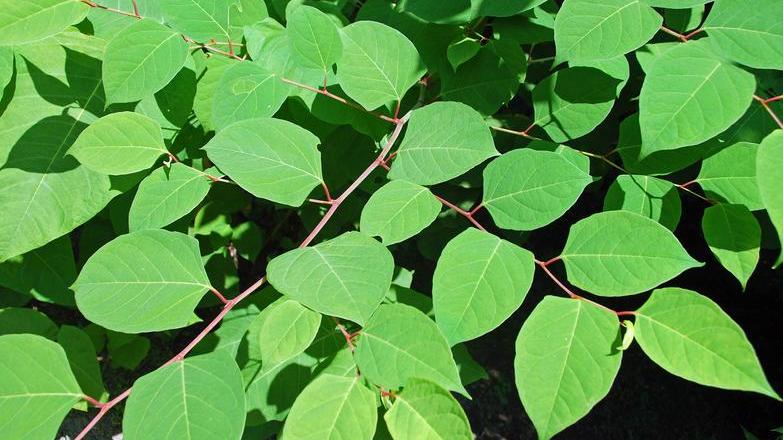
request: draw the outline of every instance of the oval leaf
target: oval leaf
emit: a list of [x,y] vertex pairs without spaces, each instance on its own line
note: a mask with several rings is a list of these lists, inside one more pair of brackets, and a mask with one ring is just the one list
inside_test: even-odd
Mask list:
[[732,60],[754,68],[783,70],[783,30],[780,25],[780,17],[783,17],[783,3],[776,0],[756,0],[751,8],[741,0],[718,0],[714,4],[702,28],[709,35],[713,50]]
[[376,191],[370,198],[362,210],[360,221],[360,230],[368,235],[379,236],[386,245],[397,243],[405,240],[419,233],[436,219],[440,211],[441,204],[427,188],[404,180],[393,180]]
[[317,148],[320,141],[315,135],[297,125],[284,120],[268,118],[261,118],[241,121],[231,125],[211,139],[204,148],[211,160],[240,186],[255,196],[291,206],[300,206],[315,186],[322,183],[321,156]]
[[541,439],[548,439],[585,416],[609,391],[620,367],[622,356],[615,348],[619,341],[619,322],[612,312],[601,308],[586,301],[546,296],[536,307],[524,323],[517,339],[514,365],[516,385],[523,405]]
[[561,154],[548,151],[538,151],[525,148],[506,153],[491,162],[485,169],[483,174],[484,180],[482,205],[486,207],[496,224],[503,228],[517,230],[532,230],[547,225],[564,214],[577,200],[584,189],[592,180],[589,174]]
[[67,27],[83,20],[90,9],[88,5],[79,0],[37,0],[33,1],[4,1],[0,13],[0,35],[3,35],[3,45],[18,45],[37,41],[56,34],[62,31]]
[[165,330],[183,327],[197,320],[193,310],[210,286],[206,273],[202,265],[197,240],[182,233],[159,230],[146,230],[119,236],[102,247],[87,260],[73,287],[76,292],[76,300],[79,310],[91,321],[112,330],[127,333],[136,333]]
[[232,123],[249,119],[270,117],[278,111],[290,93],[290,87],[280,79],[278,75],[255,63],[238,63],[225,71],[214,94],[212,115],[216,129],[221,130]]
[[779,396],[768,384],[754,350],[743,331],[720,307],[708,298],[693,291],[677,288],[656,289],[649,299],[636,313],[635,338],[644,352],[656,363],[671,373],[700,384],[722,388],[757,392],[779,400]]
[[759,192],[756,175],[756,157],[759,145],[747,142],[739,142],[723,149],[718,153],[703,160],[699,174],[696,180],[709,197],[732,204],[741,204],[746,206],[751,210],[763,209],[763,205]]
[[438,261],[433,277],[432,297],[436,321],[448,341],[452,344],[477,338],[500,325],[521,305],[531,285],[535,268],[533,255],[526,250],[486,232],[471,228],[464,231],[447,244]]
[[566,0],[557,14],[554,23],[554,35],[558,58],[564,60],[593,59],[606,59],[626,54],[640,47],[650,40],[662,24],[663,18],[651,7],[641,0]]
[[625,211],[611,211],[595,214],[572,225],[565,247],[561,255],[566,267],[568,281],[582,289],[601,296],[621,296],[643,292],[673,278],[685,270],[704,265],[690,257],[671,231],[653,220],[638,214]]
[[160,126],[153,120],[146,116],[131,112],[120,112],[110,114],[99,119],[88,127],[82,132],[68,151],[72,155],[82,164],[88,168],[104,174],[113,175],[119,175],[128,174],[147,169],[153,165],[161,155],[168,153],[165,146]]
[[435,383],[421,379],[411,379],[402,392],[395,397],[394,402],[384,417],[391,436],[394,440],[404,440],[418,438],[433,440],[470,440],[474,438],[466,415],[459,403],[448,391]]
[[108,103],[138,101],[158,91],[167,85],[184,65],[188,55],[188,45],[178,33],[150,19],[143,19],[119,31],[107,45],[103,65],[103,82]]
[[40,336],[26,334],[0,335],[0,426],[4,437],[11,439],[49,440],[55,437],[59,427],[71,407],[81,399],[83,394],[70,368],[64,351],[59,345]]
[[491,133],[482,116],[467,105],[455,102],[437,102],[413,111],[406,132],[393,163],[389,176],[392,179],[403,179],[423,185],[436,184],[457,177],[489,158],[497,155]]
[[364,234],[357,232],[349,232],[315,246],[292,250],[273,259],[267,267],[269,282],[280,292],[321,313],[351,320],[362,325],[367,321],[379,305],[389,288],[391,282],[394,265],[391,253],[377,241]]
[[260,353],[262,362],[266,365],[275,365],[290,359],[305,350],[313,341],[321,325],[321,315],[305,307],[293,300],[283,300],[265,308],[256,319],[257,323],[253,325],[253,333],[249,337],[255,337],[258,349]]
[[133,390],[127,402],[123,420],[123,435],[126,440],[171,439],[207,440],[212,439],[238,439],[242,437],[245,421],[245,399],[241,374],[235,361],[222,351],[210,354],[192,357],[163,367],[138,379],[133,386]]
[[345,377],[325,374],[318,377],[309,384],[296,399],[287,418],[281,434],[281,440],[341,440],[345,439],[358,440],[371,440],[375,432],[377,420],[376,399],[374,393],[364,386],[359,376]]
[[421,378],[430,380],[445,388],[467,395],[466,391],[461,384],[457,368],[447,341],[435,323],[418,309],[402,304],[381,305],[362,330],[355,352],[356,364],[363,375],[373,384],[389,389],[396,389],[407,385],[412,378]]
[[338,62],[338,81],[346,94],[367,109],[374,109],[386,104],[400,101],[408,89],[414,85],[424,73],[424,67],[415,46],[400,32],[381,23],[369,21],[358,21],[343,28],[341,33],[343,48],[342,55]]
[[313,7],[303,5],[295,8],[287,18],[287,31],[293,60],[303,68],[316,68],[323,71],[325,76],[332,66],[342,55],[342,42],[339,32],[335,23],[328,15]]
[[140,183],[129,210],[128,225],[131,232],[144,229],[155,229],[167,226],[192,211],[206,196],[210,187],[210,181],[202,172],[181,163],[174,163],[169,167],[161,167],[155,170]]
[[728,128],[743,115],[751,103],[756,85],[753,75],[718,58],[709,51],[701,41],[692,41],[678,45],[659,56],[650,69],[643,83],[640,96],[640,122],[642,141],[640,158],[661,150],[671,150],[704,142]]

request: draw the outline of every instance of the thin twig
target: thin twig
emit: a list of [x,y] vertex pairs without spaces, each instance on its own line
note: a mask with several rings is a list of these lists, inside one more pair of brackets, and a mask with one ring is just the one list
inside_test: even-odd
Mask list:
[[486,231],[486,229],[473,217],[473,213],[483,206],[479,203],[478,207],[471,211],[464,210],[458,206],[439,196],[435,194],[435,198],[439,201],[445,206],[453,210],[467,219],[477,228],[482,231]]

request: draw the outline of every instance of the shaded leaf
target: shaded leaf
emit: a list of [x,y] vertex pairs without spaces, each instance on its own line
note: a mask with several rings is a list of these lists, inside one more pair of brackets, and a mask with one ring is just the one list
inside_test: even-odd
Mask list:
[[702,219],[702,229],[705,239],[711,250],[721,264],[737,278],[744,289],[759,260],[759,252],[761,244],[761,229],[756,219],[746,206],[741,205],[719,204],[707,208]]
[[[783,193],[780,189],[780,183],[783,179],[783,130],[776,130],[767,136],[758,147],[757,162],[757,183],[762,202],[770,218],[778,233],[779,241],[783,244]],[[776,266],[783,262],[783,251],[775,264]]]
[[671,182],[653,177],[640,175],[623,175],[617,177],[607,191],[603,207],[604,211],[623,210],[637,213],[656,221],[672,231],[676,228],[681,216],[681,201],[678,191]]

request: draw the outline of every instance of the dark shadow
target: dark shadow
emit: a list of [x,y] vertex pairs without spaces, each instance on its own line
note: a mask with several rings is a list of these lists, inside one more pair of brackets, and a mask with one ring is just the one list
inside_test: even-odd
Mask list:
[[101,116],[104,112],[105,100],[105,95],[102,83],[102,62],[97,59],[63,46],[66,54],[65,67],[66,79],[70,87],[71,94],[80,107],[95,115]]
[[80,164],[71,156],[66,156],[67,151],[81,132],[86,128],[87,124],[77,121],[69,115],[48,116],[28,128],[12,147],[9,153],[8,158],[3,168],[13,168],[36,173],[62,173],[76,168]]
[[13,65],[12,74],[8,84],[4,87],[0,101],[0,117],[2,116],[7,108],[13,97],[16,89],[16,82],[17,72],[16,57],[13,58],[14,62]]

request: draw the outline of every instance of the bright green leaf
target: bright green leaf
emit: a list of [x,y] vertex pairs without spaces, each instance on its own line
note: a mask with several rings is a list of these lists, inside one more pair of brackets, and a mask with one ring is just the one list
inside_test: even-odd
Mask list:
[[780,19],[783,15],[783,3],[777,0],[755,0],[750,8],[746,2],[740,0],[716,0],[702,28],[709,35],[712,49],[732,60],[754,68],[783,70],[783,30],[780,25]]
[[362,325],[368,320],[381,302],[390,286],[394,264],[391,253],[377,241],[362,233],[356,232],[349,232],[314,246],[292,250],[273,259],[267,268],[269,282],[280,292],[321,313],[351,320]]
[[254,325],[254,332],[249,336],[256,338],[257,346],[260,352],[262,363],[269,365],[276,365],[294,357],[305,350],[314,340],[321,324],[321,315],[305,307],[293,300],[282,300],[265,308],[257,318],[258,323]]
[[165,21],[178,31],[199,42],[208,43],[212,40],[219,41],[226,43],[231,39],[232,34],[230,28],[232,6],[238,3],[238,0],[166,0],[160,2],[161,11]]
[[511,151],[494,160],[485,168],[482,205],[486,207],[497,225],[503,228],[517,230],[534,230],[550,223],[564,214],[577,200],[586,186],[592,181],[590,175],[559,153],[547,151],[538,151],[524,148]]
[[279,76],[261,65],[247,62],[249,63],[237,63],[225,71],[214,93],[212,114],[214,123],[217,130],[221,130],[235,122],[257,118],[264,118],[273,116],[280,108],[290,93],[290,88],[286,83],[282,82]]
[[514,369],[517,389],[526,412],[532,421],[541,439],[548,439],[585,416],[609,391],[620,367],[622,356],[615,348],[619,339],[619,322],[612,312],[585,301],[547,296],[538,305],[523,324],[516,342]]
[[[762,202],[770,218],[778,233],[779,241],[783,244],[783,191],[779,190],[783,178],[783,130],[776,130],[767,136],[758,147],[757,160],[757,183]],[[783,251],[775,264],[776,266],[783,262]]]
[[680,44],[660,55],[647,73],[640,93],[640,123],[642,139],[641,157],[662,150],[671,150],[703,142],[727,129],[744,114],[752,101],[756,83],[753,75],[720,59],[710,52],[700,40]]
[[241,375],[235,361],[224,353],[214,353],[189,358],[170,364],[140,378],[134,383],[133,390],[127,402],[123,420],[123,436],[128,440],[160,439],[164,440],[187,439],[198,440],[221,439],[240,439],[245,423],[245,401]]
[[737,278],[744,289],[759,260],[759,252],[761,244],[761,229],[756,219],[746,206],[741,205],[719,204],[707,208],[702,219],[702,229],[705,239],[711,250],[721,264]]
[[385,304],[380,306],[362,330],[355,352],[355,359],[360,372],[372,383],[390,390],[406,386],[412,378],[428,379],[447,389],[468,395],[460,381],[459,374],[447,341],[435,323],[420,311],[404,304]]
[[210,181],[202,172],[181,163],[174,163],[169,167],[160,167],[155,170],[141,182],[130,207],[128,222],[130,231],[162,228],[177,220],[193,210],[206,196],[210,187]]
[[593,59],[607,59],[626,54],[640,47],[651,39],[662,23],[662,17],[642,0],[569,0],[564,2],[555,19],[554,35],[558,58],[564,60]]
[[142,19],[118,32],[107,45],[103,67],[103,79],[108,103],[138,101],[160,90],[170,82],[184,65],[188,54],[188,46],[179,34],[153,20]]
[[0,427],[4,437],[11,439],[50,440],[56,436],[60,425],[72,406],[82,398],[82,392],[70,368],[64,351],[59,345],[42,337],[28,334],[0,336]]
[[100,173],[112,175],[120,175],[132,173],[150,168],[160,156],[167,153],[160,127],[158,123],[146,116],[131,112],[120,112],[107,115],[99,119],[84,130],[69,149],[68,154],[73,155],[84,166]]
[[316,136],[299,126],[285,120],[268,118],[260,118],[241,121],[231,125],[219,133],[204,147],[210,159],[225,173],[246,190],[257,197],[292,206],[300,206],[315,186],[322,182],[321,159],[317,146],[320,142]]
[[181,233],[158,230],[144,230],[117,237],[94,253],[85,264],[73,287],[76,292],[76,301],[80,311],[91,321],[111,330],[127,333],[137,333],[172,329],[186,326],[198,319],[192,311],[210,286],[202,264],[197,240]]
[[470,440],[474,438],[468,419],[459,403],[448,391],[437,384],[428,380],[418,379],[411,379],[400,394],[395,397],[394,402],[384,417],[387,426],[391,435],[394,440],[404,440],[418,438],[432,440]]
[[384,244],[389,245],[403,241],[419,233],[436,219],[441,209],[441,204],[427,188],[404,180],[393,180],[374,192],[361,212],[360,227],[361,231],[369,235],[381,237]]
[[636,312],[635,337],[643,351],[656,363],[669,372],[700,384],[722,388],[757,392],[781,400],[767,381],[754,351],[743,330],[712,300],[696,292],[678,288],[656,289],[646,303]]
[[424,73],[424,69],[415,47],[402,33],[381,23],[368,21],[358,21],[343,28],[341,32],[343,48],[342,56],[338,61],[338,80],[343,90],[353,99],[367,109],[374,109],[383,105],[400,101],[408,89],[414,85]]
[[[96,399],[101,399],[105,392],[100,367],[98,363],[95,349],[89,336],[78,327],[67,325],[63,325],[60,329],[57,335],[57,342],[61,345],[64,350],[73,373],[79,385],[85,394]],[[87,405],[82,408],[86,410]]]
[[600,296],[621,296],[643,292],[673,278],[685,270],[703,265],[688,254],[671,231],[655,221],[636,213],[625,211],[609,211],[592,215],[572,225],[561,257],[566,267],[568,281],[580,288]]
[[14,73],[14,52],[9,48],[4,47],[0,47],[0,90],[4,89],[11,80]]
[[458,176],[497,154],[490,130],[479,113],[464,104],[453,102],[437,102],[416,110],[411,115],[407,130],[391,168],[389,175],[390,179],[403,179],[423,185],[440,183]]
[[451,240],[443,250],[433,276],[432,296],[436,321],[448,341],[452,344],[476,338],[491,331],[505,321],[522,303],[532,283],[535,266],[533,255],[528,251],[489,233],[470,228]]
[[26,1],[4,0],[0,5],[0,34],[2,38],[0,45],[18,45],[40,40],[63,31],[67,27],[83,20],[90,9],[88,5],[79,0],[42,0]]
[[342,42],[338,29],[334,22],[328,15],[313,7],[303,5],[296,8],[287,18],[287,24],[288,40],[291,45],[291,52],[295,62],[305,68],[317,68],[326,74],[340,57],[342,53]]
[[703,160],[699,174],[696,180],[704,190],[708,197],[734,204],[743,204],[751,210],[758,210],[764,208],[756,181],[756,156],[759,145],[746,142],[738,142]]
[[302,392],[294,403],[281,433],[281,440],[341,440],[345,439],[358,440],[372,440],[375,432],[377,417],[375,394],[363,384],[359,375],[351,378],[325,374],[312,381]]

